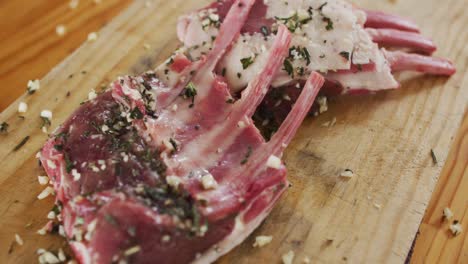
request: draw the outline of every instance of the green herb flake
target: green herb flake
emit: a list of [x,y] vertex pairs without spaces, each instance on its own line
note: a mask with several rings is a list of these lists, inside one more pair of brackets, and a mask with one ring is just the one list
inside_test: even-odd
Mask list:
[[63,149],[63,145],[61,144],[57,144],[53,146],[55,150],[56,149],[58,151],[62,151]]
[[170,138],[169,141],[170,143],[174,149],[174,151],[177,151],[178,149],[178,145],[176,141],[172,138]]
[[23,138],[21,142],[17,145],[15,147],[13,150],[13,151],[17,151],[27,143],[27,142],[30,138],[30,136],[25,136],[27,137]]
[[323,21],[327,23],[326,28],[327,31],[333,30],[334,29],[333,22],[330,18],[326,17],[323,17],[322,20]]
[[143,114],[139,108],[140,107],[135,107],[130,113],[130,117],[133,119],[142,119],[144,115]]
[[41,127],[47,127],[51,125],[51,123],[50,119],[49,119],[45,117],[41,117],[42,121],[42,123]]
[[269,35],[269,31],[267,27],[266,26],[262,26],[260,29],[260,30],[264,37],[267,37]]
[[66,165],[66,172],[69,173],[71,172],[74,166],[68,155],[68,154],[65,153],[64,157]]
[[0,125],[0,132],[5,133],[9,132],[8,131],[9,125],[7,122],[2,122]]
[[249,158],[251,155],[253,150],[251,146],[249,146],[246,154],[243,160],[241,161],[241,165],[243,165],[247,163]]
[[345,51],[343,51],[339,53],[339,55],[346,59],[348,62],[350,58],[350,53]]
[[118,226],[118,223],[114,216],[113,216],[110,214],[105,214],[104,217],[105,220],[109,223],[114,226]]
[[135,237],[136,235],[136,227],[132,226],[131,226],[127,228],[127,232],[130,236]]
[[434,165],[437,165],[438,164],[438,160],[435,153],[433,149],[431,149],[431,154],[432,160]]
[[183,92],[183,97],[186,99],[191,99],[191,103],[189,106],[189,108],[192,108],[194,105],[195,96],[197,95],[197,91],[195,86],[193,82],[189,82],[186,86]]
[[75,221],[75,225],[83,225],[84,223],[84,218],[82,217],[77,217]]
[[283,65],[284,68],[283,68],[288,74],[289,75],[293,78],[294,78],[294,69],[291,63],[288,59],[285,59]]
[[249,57],[245,57],[247,58],[242,58],[240,61],[244,70],[248,68],[252,63],[253,65],[254,59],[255,58]]

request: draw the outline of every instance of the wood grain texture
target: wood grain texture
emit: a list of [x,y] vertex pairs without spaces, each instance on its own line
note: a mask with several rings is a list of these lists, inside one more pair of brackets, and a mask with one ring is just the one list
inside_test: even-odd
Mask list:
[[[457,152],[457,144],[452,141],[467,106],[468,92],[465,87],[468,83],[467,71],[468,33],[464,28],[468,19],[463,13],[468,1],[451,0],[435,10],[420,6],[436,6],[438,1],[410,0],[396,4],[378,1],[362,0],[357,2],[360,6],[384,10],[412,17],[420,24],[425,34],[431,36],[440,47],[437,55],[454,59],[459,73],[450,79],[401,74],[402,89],[370,96],[337,98],[330,103],[330,111],[317,118],[308,118],[285,154],[290,180],[293,185],[261,227],[244,243],[222,259],[220,263],[278,263],[281,254],[294,249],[299,261],[307,255],[314,263],[400,263],[404,262],[429,200],[451,145],[458,156],[451,158],[447,165],[462,169],[444,171],[442,179],[453,179],[444,185],[453,187],[467,179],[461,174],[466,173],[466,152]],[[145,1],[134,1],[129,8],[103,28],[96,42],[86,43],[42,79],[42,89],[34,95],[25,95],[0,114],[0,121],[10,122],[10,134],[0,136],[0,192],[3,198],[0,202],[0,263],[22,263],[35,261],[37,248],[56,249],[65,245],[63,240],[48,235],[40,236],[34,233],[47,221],[45,217],[53,202],[51,198],[39,201],[36,197],[43,187],[37,184],[37,175],[44,173],[38,166],[34,156],[47,137],[40,130],[39,111],[45,108],[54,112],[53,128],[64,121],[87,95],[91,88],[99,87],[121,74],[135,74],[154,67],[176,48],[175,24],[177,15],[200,6],[209,1],[154,1],[150,7],[145,7]],[[414,261],[427,261],[444,260],[436,250],[443,249],[448,238],[438,239],[443,233],[433,221],[445,203],[429,208],[430,217],[423,224],[421,232],[429,231],[427,239],[433,241],[416,245]],[[466,185],[461,185],[459,196],[453,196],[451,207],[462,216],[466,210]],[[253,237],[260,234],[274,235],[273,243],[261,249],[252,249]],[[446,257],[459,254],[458,260],[464,260],[462,252],[466,252],[466,236],[460,236],[462,243],[454,243]],[[19,100],[27,102],[30,108],[24,121],[18,118],[16,111]],[[351,168],[357,175],[349,181],[340,180],[339,172],[345,168]],[[17,232],[26,241],[23,247],[14,246],[12,254],[7,254]],[[0,75],[11,60],[3,59],[10,54],[0,50]],[[11,150],[27,135],[32,136],[24,147],[15,153]],[[436,150],[440,164],[433,166],[430,154],[431,149]],[[337,117],[338,122],[333,128],[324,128],[321,124]],[[24,70],[30,66],[26,58],[21,64]],[[151,50],[142,49],[145,43],[150,44]],[[55,15],[68,12],[65,7]],[[436,191],[436,197],[442,197],[441,191]],[[42,57],[47,52],[36,51]],[[467,231],[466,217],[462,221]],[[460,134],[467,135],[465,127]],[[116,1],[105,0],[111,3],[118,5]],[[24,90],[25,79],[20,86]],[[81,35],[84,41],[87,32]]]
[[[420,228],[420,234],[417,238],[414,251],[418,253],[413,255],[412,263],[468,263],[468,235],[466,235],[468,228],[468,120],[468,114],[467,114],[457,136],[440,177],[439,182],[434,192]],[[463,227],[464,234],[455,237],[447,230],[453,220],[459,220]],[[449,207],[453,211],[454,215],[452,221],[447,221],[442,218],[442,212],[445,207]]]
[[[129,4],[132,0],[107,0],[97,4],[90,0],[81,0],[77,8],[72,11],[69,7],[69,1],[61,0],[16,0],[12,1],[0,1],[0,40],[0,78],[3,82],[1,89],[0,112],[25,92],[27,80],[39,79],[59,63],[86,40],[88,33],[98,30],[114,17]],[[57,25],[64,25],[67,30],[66,36],[61,37],[56,34]]]

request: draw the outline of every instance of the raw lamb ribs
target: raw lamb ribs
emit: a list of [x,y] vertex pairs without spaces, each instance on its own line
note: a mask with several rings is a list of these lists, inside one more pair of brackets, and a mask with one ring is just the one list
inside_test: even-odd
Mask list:
[[[256,0],[239,38],[217,66],[216,72],[224,76],[233,94],[243,90],[265,62],[267,55],[264,51],[269,48],[274,38],[278,25],[286,25],[292,34],[292,40],[287,58],[272,82],[273,88],[260,106],[255,116],[256,123],[270,131],[275,131],[290,110],[292,103],[296,100],[305,79],[314,71],[320,72],[326,81],[321,90],[321,95],[332,96],[343,94],[360,94],[398,88],[401,86],[391,73],[402,71],[414,71],[428,74],[449,76],[455,73],[455,68],[449,60],[430,56],[436,49],[435,43],[420,34],[418,26],[410,20],[393,15],[361,9],[343,0]],[[227,11],[233,4],[234,0],[222,0],[213,3],[206,7],[181,17],[179,21],[177,31],[179,39],[185,46],[176,53],[182,53],[191,58],[197,59],[209,50]],[[326,102],[326,98],[320,96],[319,102]],[[314,113],[319,112],[314,106]]]
[[[306,0],[302,1],[227,0],[215,2],[208,7],[182,17],[178,26],[178,35],[184,45],[156,70],[137,76],[122,76],[110,88],[96,98],[85,103],[56,131],[42,149],[41,161],[55,189],[65,232],[77,259],[82,263],[210,263],[240,243],[263,221],[287,186],[286,169],[280,158],[311,107],[320,89],[333,94],[352,93],[397,88],[398,84],[391,71],[414,70],[432,74],[451,75],[455,70],[449,61],[418,54],[384,50],[381,45],[401,47],[429,55],[435,50],[434,44],[417,33],[418,29],[412,22],[382,13],[361,10],[343,1]],[[278,93],[289,102],[283,110],[277,128],[265,139],[254,124],[252,116],[263,108],[271,109],[277,106],[276,99]]]
[[230,250],[245,239],[269,213],[275,202],[287,187],[286,169],[279,158],[306,115],[323,83],[323,78],[315,72],[310,75],[297,101],[283,124],[274,136],[267,143],[252,122],[251,117],[267,92],[274,77],[287,55],[291,35],[286,27],[280,26],[270,48],[265,63],[256,77],[250,83],[235,102],[229,92],[230,88],[221,76],[214,73],[215,68],[224,53],[238,36],[254,2],[249,0],[239,0],[229,9],[211,51],[197,61],[190,61],[182,56],[168,60],[166,75],[172,76],[170,87],[163,77],[151,72],[136,77],[128,76],[121,77],[111,85],[111,89],[83,105],[60,127],[42,149],[41,161],[56,190],[58,202],[64,206],[61,214],[65,231],[77,259],[82,263],[210,263]]
[[[392,72],[409,70],[438,75],[451,75],[456,71],[450,61],[429,56],[437,49],[431,40],[420,35],[417,25],[406,19],[378,12],[362,10],[342,0],[284,0],[278,1],[256,0],[251,12],[242,30],[242,34],[217,67],[217,72],[225,74],[228,83],[234,92],[242,90],[258,71],[258,66],[263,64],[267,55],[263,51],[271,45],[276,28],[282,24],[288,27],[293,36],[287,60],[273,82],[274,87],[286,86],[306,78],[313,71],[320,71],[327,80],[328,85],[324,88],[335,88],[335,93],[353,93],[398,88],[399,84],[392,75]],[[211,47],[211,39],[217,35],[219,25],[223,20],[226,13],[233,4],[234,0],[223,0],[214,3],[202,9],[181,17],[178,24],[178,35],[184,46],[184,52],[192,57],[197,58]],[[382,47],[405,49],[410,52],[387,50]]]

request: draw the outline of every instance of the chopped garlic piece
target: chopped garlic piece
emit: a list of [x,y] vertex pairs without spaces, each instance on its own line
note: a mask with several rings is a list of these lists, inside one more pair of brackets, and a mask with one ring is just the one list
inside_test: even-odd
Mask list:
[[102,132],[106,133],[105,132],[109,131],[109,127],[108,126],[104,124],[104,126],[103,124],[101,128]]
[[56,34],[59,36],[64,36],[66,33],[66,27],[63,25],[58,25],[56,28]]
[[54,189],[51,187],[50,186],[46,187],[37,197],[40,201],[41,200],[45,198],[54,193]]
[[321,96],[317,98],[317,101],[319,105],[319,112],[320,114],[326,112],[328,110],[327,97],[323,96]]
[[27,90],[29,94],[30,92],[30,94],[35,92],[36,91],[40,89],[40,82],[37,78],[36,80],[29,80],[27,86]]
[[94,89],[92,90],[88,93],[88,100],[90,100],[90,101],[95,99],[97,96],[97,94]]
[[60,260],[52,253],[47,251],[43,253],[39,258],[40,263],[42,263],[53,264],[60,263]]
[[66,258],[65,254],[62,248],[60,248],[58,252],[58,257],[61,262],[63,262],[67,259]]
[[24,243],[23,239],[21,238],[19,234],[15,234],[15,239],[18,245],[22,246]]
[[89,42],[93,42],[97,40],[98,34],[95,32],[91,32],[90,34],[89,32],[87,39]]
[[354,175],[353,171],[348,169],[345,170],[340,173],[341,178],[342,177],[347,178],[352,178]]
[[56,215],[54,211],[50,211],[47,216],[47,218],[52,220],[55,219]]
[[304,257],[303,262],[305,264],[309,264],[311,262],[309,257]]
[[26,113],[28,109],[28,105],[26,103],[22,102],[20,102],[18,106],[18,112],[21,113]]
[[169,186],[174,187],[172,188],[177,188],[181,182],[180,178],[176,176],[168,176],[167,175],[166,180]]
[[74,182],[75,181],[79,181],[81,177],[81,175],[76,169],[72,169],[71,173],[73,177]]
[[281,159],[277,157],[274,155],[270,155],[267,161],[267,167],[275,169],[280,169],[281,165]]
[[52,112],[49,110],[42,110],[40,114],[40,116],[43,118],[47,118],[45,119],[51,120],[53,115],[52,116]]
[[217,183],[213,176],[209,173],[201,177],[202,184],[205,190],[206,189],[213,189],[217,187]]
[[143,46],[145,50],[149,50],[151,47],[148,43],[144,43]]
[[71,0],[69,3],[70,10],[71,9],[76,9],[78,7],[79,1],[80,0]]
[[243,128],[247,126],[246,125],[244,121],[239,121],[237,125],[239,128]]
[[461,225],[458,221],[454,221],[454,223],[450,225],[450,227],[449,228],[453,235],[456,236],[460,234],[461,234],[462,230],[462,226]]
[[128,256],[138,253],[141,249],[141,247],[139,246],[136,246],[132,247],[124,251],[124,255],[127,256]]
[[268,244],[272,241],[273,237],[274,236],[257,236],[253,245],[253,247],[262,247]]
[[49,178],[46,176],[38,176],[38,181],[40,185],[45,185],[49,182]]
[[443,214],[445,219],[449,220],[453,217],[453,213],[450,208],[446,207],[445,209],[444,207]]
[[283,264],[292,264],[294,259],[295,254],[294,253],[291,249],[290,251],[282,256],[282,260]]
[[51,169],[55,169],[56,167],[55,163],[50,160],[47,160],[47,166],[51,168]]

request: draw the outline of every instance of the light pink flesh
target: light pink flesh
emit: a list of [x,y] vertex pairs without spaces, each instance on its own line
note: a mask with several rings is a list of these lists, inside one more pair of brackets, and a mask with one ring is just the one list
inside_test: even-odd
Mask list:
[[389,62],[391,66],[392,71],[396,72],[401,71],[415,71],[435,75],[452,76],[456,71],[454,65],[448,60],[443,58],[439,58],[426,56],[415,54],[407,53],[399,51],[385,51],[385,56]]
[[416,23],[406,18],[405,18],[391,14],[383,13],[385,12],[366,10],[362,10],[366,12],[367,18],[365,23],[365,27],[372,28],[380,28],[397,29],[405,31],[414,32],[420,32],[419,28]]
[[379,29],[367,28],[366,30],[370,35],[373,41],[380,45],[385,46],[397,47],[402,48],[409,48],[410,50],[426,54],[431,54],[436,51],[436,47],[434,43],[429,39],[425,37],[418,33],[404,31],[400,30],[392,29]]

